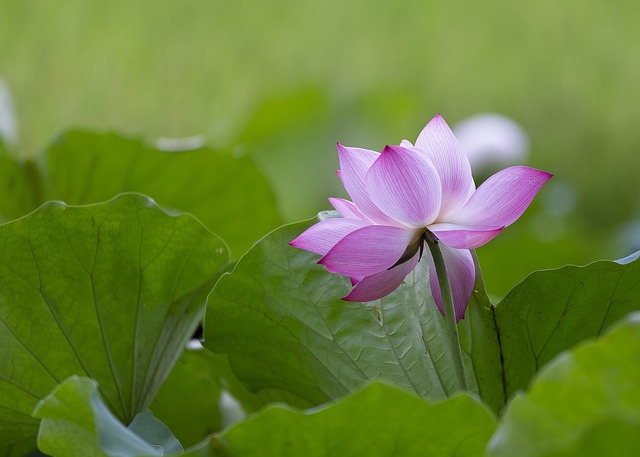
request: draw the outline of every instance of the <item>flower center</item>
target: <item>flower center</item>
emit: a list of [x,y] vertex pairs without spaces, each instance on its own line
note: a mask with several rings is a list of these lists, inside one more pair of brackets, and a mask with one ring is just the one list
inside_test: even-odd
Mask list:
[[395,264],[388,268],[389,270],[408,261],[414,257],[416,253],[420,252],[419,253],[418,261],[420,261],[423,254],[424,250],[425,243],[428,237],[430,237],[437,241],[437,237],[427,229],[423,228],[416,236],[408,245],[405,251]]

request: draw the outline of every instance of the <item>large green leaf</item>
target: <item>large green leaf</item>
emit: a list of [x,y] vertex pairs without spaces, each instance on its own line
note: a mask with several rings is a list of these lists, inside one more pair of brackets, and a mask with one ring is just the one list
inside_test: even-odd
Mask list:
[[259,238],[281,223],[274,194],[268,182],[248,155],[237,157],[226,151],[219,151],[206,148],[170,152],[152,147],[139,140],[112,133],[104,134],[86,131],[68,131],[60,136],[45,152],[41,158],[46,164],[44,170],[31,160],[19,162],[0,147],[0,188],[4,197],[0,203],[0,221],[12,220],[26,214],[47,200],[60,200],[70,204],[85,204],[103,201],[123,192],[139,192],[151,196],[164,208],[192,213],[227,242],[234,256],[239,256]]
[[138,140],[113,134],[101,134],[85,131],[69,131],[58,138],[45,153],[47,178],[40,201],[49,200],[62,200],[69,204],[84,204],[107,200],[119,193],[133,191],[152,196],[162,207],[192,213],[227,242],[234,256],[239,256],[258,239],[281,223],[271,188],[249,156],[235,157],[229,153],[205,148],[187,151],[169,152],[156,149]]
[[[597,337],[612,324],[631,311],[640,309],[640,260],[630,259],[626,262],[599,261],[584,267],[566,266],[556,270],[535,272],[515,287],[495,308],[495,319],[502,350],[501,357],[504,367],[503,377],[506,398],[518,390],[525,389],[538,370],[559,353],[574,346],[585,339]],[[496,353],[487,351],[487,357],[496,358]]]
[[[369,380],[382,379],[407,388],[428,399],[440,399],[449,391],[451,369],[442,341],[442,318],[433,306],[422,264],[398,290],[373,306],[343,302],[339,299],[349,291],[349,282],[315,264],[318,256],[290,248],[287,243],[308,226],[308,222],[283,228],[270,234],[243,257],[232,274],[222,278],[210,298],[206,330],[208,348],[227,355],[232,369],[249,389],[273,400],[278,399],[301,405],[317,404],[352,391]],[[629,311],[640,308],[640,260],[631,258],[624,262],[601,261],[584,267],[571,266],[551,271],[536,272],[512,290],[498,306],[491,306],[479,276],[466,317],[459,326],[470,386],[499,414],[513,391],[525,388],[538,370],[554,356],[585,339],[598,336],[611,323]]]
[[[413,395],[387,385],[375,383],[333,404],[329,404],[317,409],[301,411],[273,404],[257,414],[210,438],[180,455],[194,457],[235,456],[240,457],[263,456],[300,456],[315,457],[341,455],[374,457],[391,455],[412,457],[418,455],[454,456],[458,457],[479,455],[487,444],[495,428],[495,418],[481,403],[468,395],[461,394],[440,403],[429,403]],[[152,421],[156,440],[144,439],[124,427],[111,416],[97,394],[95,383],[89,379],[72,378],[59,386],[38,407],[36,415],[42,418],[38,442],[41,449],[58,457],[83,457],[94,455],[98,457],[163,455],[148,444],[174,443],[166,430]],[[164,446],[165,456],[169,449]]]
[[[205,329],[205,346],[216,352],[225,353],[234,372],[251,391],[259,392],[272,400],[280,399],[298,405],[313,405],[344,396],[373,380],[383,380],[405,388],[426,399],[441,400],[452,389],[454,373],[444,343],[445,324],[431,297],[426,262],[421,262],[419,266],[394,293],[372,305],[341,301],[350,288],[347,278],[329,273],[317,263],[317,255],[293,248],[287,244],[312,223],[308,221],[278,229],[259,242],[238,263],[232,274],[223,276],[209,298]],[[476,388],[473,373],[467,356],[468,377],[472,389]]]
[[334,404],[308,411],[297,411],[283,406],[271,406],[215,437],[215,455],[245,457],[270,456],[289,457],[362,456],[439,456],[474,457],[481,454],[495,428],[495,419],[480,402],[464,394],[459,395],[440,403],[429,403],[413,395],[384,384],[374,383]]
[[172,435],[168,428],[148,412],[137,415],[132,424],[127,428],[113,416],[98,394],[97,383],[89,378],[73,376],[64,381],[39,403],[33,415],[41,420],[38,438],[38,449],[55,457],[119,457],[158,456],[176,454],[183,451],[182,446]]
[[640,444],[640,396],[637,391],[640,384],[640,314],[636,313],[608,334],[595,342],[586,343],[569,352],[563,353],[541,370],[528,392],[513,399],[506,411],[504,418],[490,444],[488,454],[492,456],[551,457],[628,456],[636,454]]
[[0,438],[0,446],[35,436],[38,423],[30,416],[36,403],[63,379],[74,374],[91,376],[99,382],[101,392],[110,408],[121,421],[128,424],[138,412],[148,406],[202,316],[206,295],[227,263],[228,253],[223,242],[190,216],[168,216],[146,197],[128,194],[103,204],[83,207],[71,207],[58,203],[49,203],[26,217],[0,226]]

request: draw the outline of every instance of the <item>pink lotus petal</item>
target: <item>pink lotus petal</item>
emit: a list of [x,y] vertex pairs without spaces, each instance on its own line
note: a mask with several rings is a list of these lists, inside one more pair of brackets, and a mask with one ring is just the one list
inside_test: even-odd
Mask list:
[[365,227],[369,223],[354,219],[332,218],[319,222],[308,229],[289,243],[294,247],[306,250],[317,254],[324,255],[337,243],[347,235],[358,229]]
[[440,209],[441,191],[441,183],[436,170],[429,160],[413,149],[407,149],[397,146],[387,146],[371,167],[365,177],[366,189],[368,194],[377,207],[392,218],[408,227],[424,227],[434,221]]
[[338,198],[328,198],[329,201],[336,211],[344,218],[358,219],[371,222],[353,202],[344,199]]
[[[465,249],[461,250],[457,249],[449,248],[440,242],[440,246],[451,286],[456,318],[456,322],[459,322],[463,317],[473,290],[475,279],[475,269],[472,257],[470,251]],[[429,266],[430,284],[434,300],[440,311],[444,316],[444,311],[438,279],[434,263],[430,254],[429,256]]]
[[365,177],[367,172],[371,166],[380,155],[378,152],[360,148],[346,147],[338,143],[337,145],[340,164],[340,169],[338,173],[342,181],[344,187],[355,205],[371,220],[379,224],[394,225],[394,221],[382,212],[371,200],[366,191],[365,182]]
[[447,218],[445,222],[469,226],[508,226],[518,219],[527,208],[543,184],[551,178],[552,174],[532,168],[523,166],[516,166],[507,168],[498,172],[486,180],[476,191],[461,209]]
[[460,148],[458,142],[453,133],[443,118],[438,114],[427,124],[418,137],[416,147],[426,153],[433,163],[440,177],[442,184],[442,204],[438,218],[441,219],[461,208],[466,202],[475,188],[473,180],[469,161]]
[[[481,246],[492,239],[522,214],[541,187],[553,175],[527,167],[513,167],[497,173],[476,190],[468,162],[446,122],[437,114],[420,134],[415,146],[405,140],[398,146],[387,146],[381,154],[371,150],[338,146],[341,169],[337,171],[352,200],[330,199],[331,203],[343,217],[320,222],[292,241],[291,245],[324,255],[319,261],[331,272],[348,275],[354,288],[344,299],[354,301],[370,301],[383,297],[398,287],[422,256],[423,238],[426,228],[438,237],[449,278],[453,297],[456,322],[463,318],[474,286],[475,270],[470,249]],[[443,311],[442,299],[433,260],[430,254],[426,254],[429,260],[430,284],[435,303]]]
[[403,282],[405,278],[416,266],[420,255],[416,254],[412,259],[389,270],[385,270],[381,272],[366,277],[357,282],[354,288],[343,300],[349,301],[366,302],[376,300],[389,294],[395,290]]
[[362,278],[385,270],[391,267],[400,259],[412,238],[416,235],[415,231],[390,226],[370,225],[356,230],[342,238],[325,256],[320,259],[319,263],[324,265],[330,272],[337,273],[356,278]]
[[439,223],[429,226],[429,230],[437,236],[437,238],[449,247],[459,249],[475,249],[487,243],[497,236],[505,227],[469,227],[455,224],[443,223]]

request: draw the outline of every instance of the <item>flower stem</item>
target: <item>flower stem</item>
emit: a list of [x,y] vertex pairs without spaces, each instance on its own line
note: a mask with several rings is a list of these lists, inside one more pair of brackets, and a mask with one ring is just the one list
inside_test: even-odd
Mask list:
[[450,286],[443,256],[437,239],[431,232],[427,232],[425,238],[434,262],[442,299],[444,311],[444,318],[447,329],[447,337],[448,353],[451,357],[455,374],[455,383],[453,391],[468,391],[464,367],[460,342],[458,332],[454,305]]

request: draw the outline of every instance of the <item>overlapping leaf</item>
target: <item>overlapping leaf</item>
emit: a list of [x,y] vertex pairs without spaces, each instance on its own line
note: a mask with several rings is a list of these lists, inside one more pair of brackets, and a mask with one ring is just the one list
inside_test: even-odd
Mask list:
[[[348,293],[349,287],[347,278],[328,273],[323,267],[316,264],[317,256],[291,247],[287,244],[311,223],[306,222],[281,228],[267,236],[241,259],[232,274],[223,276],[209,298],[205,329],[205,346],[216,352],[226,353],[233,371],[253,391],[261,391],[271,399],[279,399],[302,405],[312,405],[344,396],[372,380],[383,380],[405,388],[429,400],[441,400],[451,390],[453,383],[451,363],[444,346],[444,323],[431,298],[426,266],[423,261],[397,291],[373,305],[345,302],[340,299]],[[469,382],[475,388],[473,372],[469,371]]]
[[40,201],[38,196],[41,186],[39,174],[36,164],[32,161],[19,162],[6,151],[0,141],[0,193],[3,197],[0,201],[0,223],[19,217],[36,208]]
[[59,137],[44,153],[41,159],[46,165],[43,170],[30,161],[19,163],[7,154],[0,154],[0,189],[4,190],[0,208],[0,220],[10,220],[23,215],[49,200],[60,200],[70,204],[88,204],[107,200],[122,192],[138,192],[152,196],[162,208],[192,213],[227,242],[234,256],[239,256],[260,237],[280,224],[275,198],[270,186],[249,156],[235,157],[227,151],[218,151],[205,148],[174,152],[159,150],[138,140],[114,134],[102,134],[84,131],[69,131]]
[[220,388],[216,371],[217,365],[213,362],[214,355],[208,351],[200,350],[185,350],[158,392],[150,408],[154,415],[169,427],[178,440],[186,447],[200,442],[207,436],[222,428],[222,420],[219,408],[220,394]]
[[584,267],[566,266],[556,270],[535,272],[515,287],[495,308],[496,328],[500,339],[504,369],[503,376],[506,397],[518,390],[525,389],[538,370],[559,353],[572,347],[584,340],[597,337],[611,325],[629,312],[640,309],[640,260],[631,260],[625,263],[600,261]]
[[307,457],[341,455],[379,457],[391,455],[411,457],[418,455],[473,457],[482,453],[495,428],[495,419],[479,401],[463,394],[437,404],[429,403],[415,396],[384,384],[373,384],[343,399],[316,409],[302,411],[279,405],[272,405],[253,416],[181,453],[176,447],[171,435],[152,416],[144,418],[156,433],[140,436],[127,429],[110,415],[97,394],[93,380],[74,378],[63,383],[40,405],[36,413],[42,420],[38,442],[41,449],[59,457],[84,457],[91,454],[101,457],[124,456],[180,455],[186,457],[225,457],[231,455],[239,457],[267,456],[292,457],[303,455]]
[[[397,291],[373,305],[354,304],[340,300],[350,289],[345,278],[330,274],[316,264],[317,256],[289,248],[288,242],[309,224],[304,223],[283,228],[270,234],[241,259],[233,273],[222,278],[210,298],[206,330],[208,348],[227,355],[233,370],[251,391],[262,391],[267,398],[284,400],[294,404],[316,404],[351,392],[369,380],[380,379],[402,386],[428,399],[441,399],[449,390],[452,372],[442,342],[442,318],[433,306],[425,272],[421,264]],[[499,305],[493,307],[487,299],[481,281],[477,284],[470,307],[459,328],[466,360],[467,377],[472,387],[498,414],[514,391],[525,388],[538,370],[555,355],[588,338],[595,337],[622,315],[640,307],[640,261],[631,259],[625,263],[602,261],[583,267],[572,267],[534,273],[511,291]]]
[[30,416],[37,402],[62,380],[73,374],[89,376],[97,380],[107,405],[120,420],[126,423],[149,404],[201,317],[206,295],[226,264],[229,255],[223,242],[190,216],[170,217],[146,197],[131,194],[121,196],[105,204],[83,207],[71,207],[58,203],[47,204],[28,216],[0,227],[0,387],[0,446],[34,437],[38,423]]
[[637,255],[621,261],[601,261],[585,266],[567,266],[559,269],[535,272],[513,288],[497,306],[491,306],[484,293],[484,286],[481,282],[477,283],[470,308],[460,326],[464,345],[469,338],[473,343],[468,350],[472,357],[475,376],[481,397],[498,414],[514,392],[526,389],[531,380],[540,369],[555,356],[585,340],[597,337],[614,322],[631,311],[640,309],[640,262]]
[[183,452],[181,444],[175,439],[167,427],[148,412],[139,414],[130,426],[126,427],[113,416],[98,394],[97,383],[89,378],[73,376],[61,383],[38,405],[34,415],[41,420],[38,442],[38,448],[49,455],[57,457],[82,457],[86,456],[107,457],[127,457],[172,455]]
[[625,456],[635,455],[640,444],[640,396],[637,389],[640,384],[640,314],[636,313],[598,341],[584,344],[573,350],[559,356],[546,366],[535,379],[529,391],[513,399],[489,447],[488,456],[556,457]]
[[192,213],[225,240],[234,256],[239,256],[259,238],[280,224],[274,196],[269,185],[249,156],[235,157],[229,153],[205,148],[190,151],[170,152],[155,149],[137,140],[111,134],[100,134],[71,130],[59,138],[46,153],[48,178],[45,199],[59,199],[71,204],[82,204],[106,200],[121,192],[135,191],[151,196],[160,206]]
[[495,419],[479,401],[462,394],[437,404],[429,403],[415,396],[384,384],[374,383],[332,405],[309,411],[298,411],[279,406],[272,406],[216,437],[215,455],[246,457],[270,456],[289,457],[319,457],[339,455],[352,456],[382,457],[392,455],[400,457],[429,456],[475,457],[481,454],[495,427]]

